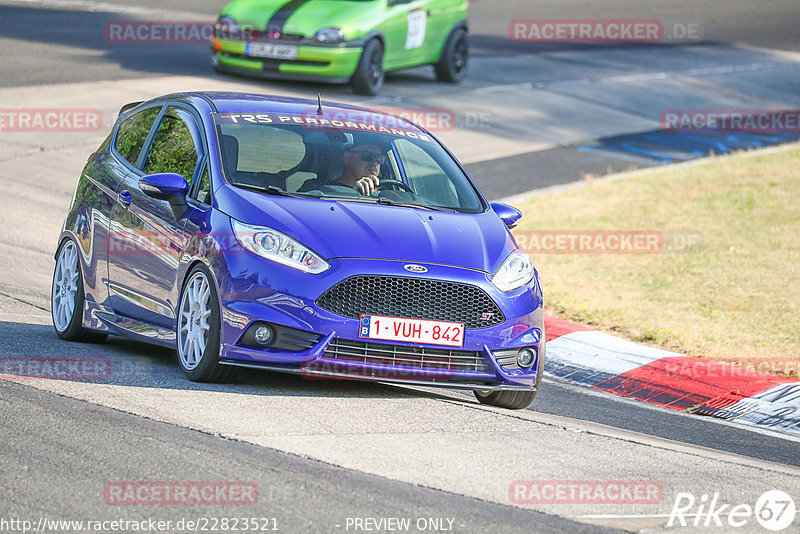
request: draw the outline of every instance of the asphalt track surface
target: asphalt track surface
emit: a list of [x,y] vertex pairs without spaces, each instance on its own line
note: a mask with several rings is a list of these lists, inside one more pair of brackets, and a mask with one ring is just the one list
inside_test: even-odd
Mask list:
[[[0,382],[0,417],[5,431],[0,439],[1,517],[109,518],[119,513],[131,518],[232,515],[231,509],[112,508],[102,500],[103,485],[111,480],[252,480],[258,483],[262,496],[256,516],[276,517],[286,532],[332,532],[347,517],[453,517],[462,532],[562,532],[601,531],[601,526],[574,523],[572,510],[528,510],[474,497],[480,490],[459,491],[442,484],[402,481],[379,468],[344,468],[299,445],[273,446],[242,436],[202,429],[203,423],[181,425],[160,412],[149,413],[134,401],[129,406],[82,383],[59,391],[60,385]],[[114,2],[114,9],[82,9],[81,2],[54,0],[50,2],[0,2],[0,88],[38,90],[54,84],[152,79],[175,74],[209,77],[208,57],[196,45],[116,48],[106,43],[97,28],[119,18],[152,19],[155,12],[166,18],[189,11],[181,0]],[[674,2],[667,5],[621,1],[599,3],[567,2],[543,6],[525,2],[473,2],[471,10],[474,57],[486,59],[476,77],[481,81],[508,77],[501,63],[489,70],[496,57],[512,56],[523,63],[558,54],[562,66],[572,64],[571,79],[597,68],[599,55],[606,66],[647,51],[625,46],[584,48],[573,45],[532,47],[507,40],[507,22],[516,18],[649,18],[703,22],[706,42],[694,47],[703,53],[745,55],[741,45],[800,51],[800,10],[795,2],[727,2],[723,11],[713,2]],[[767,484],[796,480],[800,459],[798,441],[589,392],[549,379],[528,413],[534,418],[581,433],[614,433],[617,440],[640,443],[653,438],[655,450],[680,449],[673,470],[692,469],[694,458],[720,455],[728,465],[744,465],[753,459]],[[132,372],[115,386],[131,386],[154,398],[196,393],[197,387],[181,379],[170,352],[111,338],[105,345],[61,344],[47,324],[47,281],[53,260],[44,251],[60,213],[47,216],[48,224],[34,223],[36,250],[13,248],[16,230],[7,231],[0,245],[5,257],[0,263],[0,357],[74,355],[108,357]],[[646,165],[651,163],[575,151],[575,143],[471,163],[483,177],[482,187],[494,198],[536,187],[575,180],[585,173],[598,174]],[[350,399],[354,404],[395,402],[412,405],[398,416],[412,419],[416,401],[429,416],[453,407],[479,410],[468,394],[367,384],[313,383],[261,373],[243,376],[228,388],[249,399],[263,395],[292,400]],[[17,173],[13,186],[30,206],[43,200],[46,207],[62,203],[75,184],[42,183],[28,191]],[[408,90],[437,91],[428,74],[417,69],[391,77],[386,102]],[[530,458],[523,461],[544,465],[551,478],[577,478],[569,469],[570,458]],[[219,2],[192,2],[198,20],[215,16]],[[4,207],[3,228],[22,227],[29,221]],[[663,47],[658,55],[666,68],[682,56],[679,48]],[[722,490],[723,475],[703,480],[708,490]],[[521,171],[536,166],[536,179],[515,182]],[[636,531],[643,525],[620,520],[609,524]],[[309,92],[298,84],[280,84],[279,90]],[[621,478],[625,478],[625,456],[615,456]],[[737,77],[745,92],[753,87],[746,74]],[[631,453],[631,463],[654,451]],[[347,91],[330,87],[333,98]],[[578,139],[590,143],[593,131]],[[340,419],[357,418],[357,414],[343,413]],[[556,443],[568,443],[560,432]],[[582,450],[588,458],[598,451]],[[209,397],[222,390],[209,388]],[[505,452],[514,463],[514,450]],[[55,192],[61,200],[49,202]],[[778,78],[773,85],[788,85]]]
[[[226,385],[204,385],[187,382],[176,366],[173,352],[115,338],[99,345],[59,342],[42,309],[0,296],[4,320],[13,314],[20,320],[0,322],[3,340],[0,357],[52,356],[109,359],[113,370],[110,380],[97,384],[22,379],[0,384],[0,420],[7,431],[0,438],[0,489],[7,498],[0,509],[2,517],[97,520],[154,518],[174,521],[198,517],[228,517],[240,513],[242,506],[113,506],[104,501],[103,488],[111,481],[215,480],[252,482],[259,486],[260,501],[244,513],[258,517],[276,517],[283,532],[337,532],[348,518],[367,517],[455,518],[457,532],[603,532],[602,525],[575,524],[570,518],[579,514],[556,506],[546,512],[520,509],[475,497],[471,484],[492,486],[493,480],[474,479],[468,471],[485,469],[473,456],[493,449],[482,441],[495,433],[514,444],[527,425],[545,425],[532,434],[527,448],[551,453],[515,461],[514,449],[506,450],[510,462],[527,464],[544,475],[532,479],[578,480],[586,468],[571,468],[581,454],[587,462],[609,462],[610,480],[640,480],[644,473],[665,485],[665,493],[687,488],[695,478],[699,487],[731,492],[728,479],[744,468],[742,479],[760,493],[774,485],[791,492],[800,485],[797,442],[610,398],[549,380],[530,409],[520,413],[482,408],[469,396],[458,392],[339,381],[310,381],[287,375],[246,371]],[[408,464],[409,473],[419,468],[410,460],[435,444],[447,449],[455,431],[455,488],[429,480],[410,484],[403,475],[387,476],[382,464]],[[343,447],[379,455],[363,469],[353,468]],[[421,460],[433,472],[454,470],[435,457]],[[638,530],[644,526],[623,518],[612,524],[624,530]],[[521,477],[503,473],[502,461],[495,476],[506,483]],[[651,465],[659,456],[668,452],[670,465]],[[585,446],[580,440],[598,441],[609,450]],[[29,294],[21,298],[34,304],[39,298]],[[548,448],[565,449],[563,458]],[[330,451],[320,462],[320,450]],[[604,506],[590,511],[608,512]]]
[[[279,530],[286,532],[342,532],[348,517],[458,518],[453,527],[462,532],[520,532],[520,525],[534,525],[538,532],[601,532],[605,530],[557,517],[406,484],[317,462],[274,450],[220,438],[68,398],[59,397],[24,386],[5,383],[0,392],[4,428],[16,431],[2,433],[0,463],[3,473],[3,517],[42,517],[61,520],[107,517],[110,506],[105,502],[104,487],[109,481],[138,480],[216,480],[256,482],[259,488],[259,503],[246,507],[245,515],[274,520]],[[116,507],[127,520],[196,520],[201,517],[241,517],[242,512],[221,506],[211,507],[176,506],[129,509]]]

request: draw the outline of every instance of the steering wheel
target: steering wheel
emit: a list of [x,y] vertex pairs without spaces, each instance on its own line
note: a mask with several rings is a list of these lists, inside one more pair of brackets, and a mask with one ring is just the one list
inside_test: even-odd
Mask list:
[[414,192],[412,188],[406,184],[398,180],[384,180],[374,189],[377,191],[382,191],[389,187],[398,188],[405,191],[413,194]]

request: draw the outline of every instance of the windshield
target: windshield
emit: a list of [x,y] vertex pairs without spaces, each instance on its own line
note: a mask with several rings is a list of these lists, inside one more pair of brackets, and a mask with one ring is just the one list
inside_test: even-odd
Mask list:
[[264,113],[215,113],[214,118],[217,129],[221,167],[227,181],[234,185],[267,193],[361,202],[368,202],[470,213],[478,213],[486,210],[483,201],[464,173],[449,154],[432,138],[415,129],[400,119],[374,115],[383,122],[318,117],[314,114],[299,115]]

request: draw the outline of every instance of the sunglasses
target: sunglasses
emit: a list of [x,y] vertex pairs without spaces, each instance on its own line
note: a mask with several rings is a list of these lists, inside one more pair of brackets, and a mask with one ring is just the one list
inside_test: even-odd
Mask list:
[[379,154],[367,151],[355,151],[352,153],[358,154],[361,160],[365,162],[375,162],[381,165],[385,164],[387,160],[386,156]]

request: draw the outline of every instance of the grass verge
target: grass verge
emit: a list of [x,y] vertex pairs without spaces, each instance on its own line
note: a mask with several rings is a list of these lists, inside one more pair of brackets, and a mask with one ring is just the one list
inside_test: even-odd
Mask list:
[[[635,341],[685,354],[733,363],[764,372],[797,378],[800,359],[800,180],[798,176],[800,145],[795,144],[768,154],[742,152],[727,156],[715,156],[691,166],[648,169],[617,180],[592,182],[583,187],[552,193],[539,193],[519,205],[525,216],[523,224],[513,231],[520,245],[531,253],[541,276],[545,293],[546,311]],[[666,248],[656,253],[607,253],[609,248],[624,246],[626,236],[640,232],[638,251],[660,250],[658,246],[648,248],[655,236],[663,236]]]

